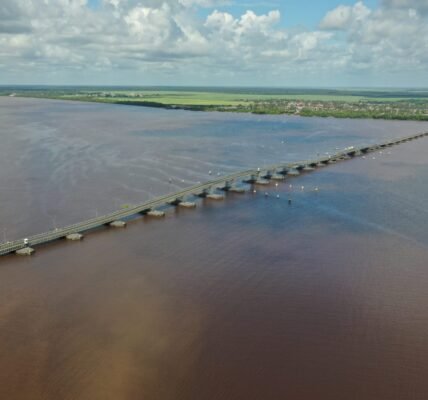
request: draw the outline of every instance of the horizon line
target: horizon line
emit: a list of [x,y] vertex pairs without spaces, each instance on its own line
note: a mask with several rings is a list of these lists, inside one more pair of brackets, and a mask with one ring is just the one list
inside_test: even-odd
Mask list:
[[323,90],[348,89],[398,89],[414,90],[423,91],[428,90],[428,87],[404,86],[322,86],[294,86],[292,85],[288,86],[238,85],[185,85],[175,84],[171,85],[153,84],[147,84],[143,85],[139,84],[134,85],[128,84],[42,84],[38,83],[24,84],[14,84],[16,83],[6,84],[0,83],[0,87],[41,87],[39,88],[48,87],[83,87],[106,88],[115,88],[119,87],[124,88],[196,88],[219,89],[298,89],[325,89]]

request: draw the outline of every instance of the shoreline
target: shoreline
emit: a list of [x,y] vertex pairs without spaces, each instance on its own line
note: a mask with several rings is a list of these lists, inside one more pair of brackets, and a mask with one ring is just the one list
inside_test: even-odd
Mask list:
[[13,96],[6,94],[0,94],[3,97],[43,99],[70,101],[77,101],[90,103],[111,104],[140,107],[165,109],[166,110],[178,110],[200,112],[211,112],[240,113],[258,115],[283,115],[305,117],[348,119],[353,119],[357,120],[362,119],[392,121],[415,121],[428,122],[428,114],[424,115],[418,114],[407,114],[385,115],[382,113],[378,113],[366,111],[353,111],[321,110],[308,108],[304,108],[299,112],[289,112],[285,110],[274,109],[265,105],[255,109],[253,103],[232,106],[219,104],[172,104],[153,101],[139,100],[117,100],[110,98],[94,98],[82,96],[69,97],[65,96],[33,95],[24,95],[20,93]]

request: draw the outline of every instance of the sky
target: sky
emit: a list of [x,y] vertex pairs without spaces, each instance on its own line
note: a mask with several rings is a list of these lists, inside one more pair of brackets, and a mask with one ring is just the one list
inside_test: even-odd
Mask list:
[[247,86],[292,87],[428,87],[428,0],[69,0],[0,0],[0,84],[107,85]]

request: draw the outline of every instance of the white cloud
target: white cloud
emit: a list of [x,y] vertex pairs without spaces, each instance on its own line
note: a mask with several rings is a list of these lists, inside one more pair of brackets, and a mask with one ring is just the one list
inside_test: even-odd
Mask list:
[[319,25],[322,29],[326,29],[339,30],[346,29],[352,24],[356,22],[362,22],[371,14],[371,10],[367,7],[361,1],[352,6],[347,6],[341,5],[333,10],[329,11]]
[[352,8],[348,6],[341,5],[333,10],[328,12],[322,21],[320,27],[324,29],[342,29],[346,28],[349,23],[351,19],[352,13]]
[[374,11],[369,10],[362,2],[358,2],[352,7],[341,6],[329,12],[321,23],[321,27],[328,30],[340,29],[346,33],[346,41],[340,50],[342,55],[346,54],[348,70],[357,69],[386,74],[391,73],[396,74],[427,70],[428,34],[428,20],[417,11],[426,7],[426,3],[415,0],[384,0],[381,7]]
[[[206,83],[214,83],[211,77],[252,77],[259,80],[277,82],[275,76],[287,77],[298,73],[301,77],[328,75],[332,81],[338,76],[366,70],[372,73],[393,74],[401,71],[410,75],[419,71],[419,76],[427,70],[428,38],[428,5],[426,0],[383,0],[378,8],[370,9],[361,0],[350,6],[340,5],[326,14],[320,23],[320,30],[300,28],[285,29],[281,27],[282,16],[278,10],[272,10],[262,14],[249,10],[240,15],[234,15],[221,9],[228,1],[216,0],[103,0],[99,8],[91,9],[85,0],[0,0],[0,79],[5,77],[34,76],[47,76],[51,73],[75,76],[77,81],[83,72],[116,77],[118,84],[123,71],[135,71],[134,76],[171,76],[178,83],[181,76],[190,79],[198,77]],[[200,7],[217,7],[204,18],[199,12]]]

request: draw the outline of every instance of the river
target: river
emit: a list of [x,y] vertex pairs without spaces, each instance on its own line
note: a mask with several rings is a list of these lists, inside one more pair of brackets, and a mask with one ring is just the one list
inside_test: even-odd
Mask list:
[[[35,256],[25,259],[12,255],[0,259],[0,399],[82,399],[209,400],[220,399],[425,400],[428,392],[428,208],[428,139],[424,138],[349,161],[339,163],[250,194],[229,194],[224,202],[200,200],[196,210],[169,210],[164,220],[138,218],[124,230],[103,229],[90,234],[80,243],[57,242],[38,248]],[[352,145],[369,144],[428,129],[427,123],[348,120],[171,111],[136,107],[0,97],[0,232],[7,240],[47,230],[139,202],[212,177],[249,167],[302,159]]]

